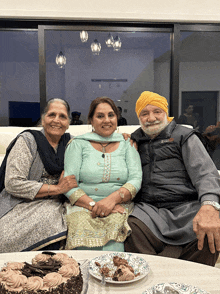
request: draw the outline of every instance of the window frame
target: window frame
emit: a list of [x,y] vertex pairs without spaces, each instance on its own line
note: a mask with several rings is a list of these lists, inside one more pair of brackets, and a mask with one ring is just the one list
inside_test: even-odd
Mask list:
[[46,92],[46,75],[45,52],[45,30],[49,29],[66,30],[66,29],[79,30],[86,30],[109,31],[113,32],[118,30],[125,32],[133,31],[154,32],[171,32],[171,51],[170,74],[170,97],[169,110],[170,116],[179,117],[179,106],[180,102],[179,91],[179,84],[180,44],[181,46],[180,37],[182,31],[190,31],[194,32],[198,31],[211,32],[220,32],[220,24],[212,23],[207,23],[159,22],[131,21],[106,21],[72,20],[54,20],[24,19],[26,20],[11,18],[13,19],[0,19],[0,29],[5,31],[10,30],[38,30],[39,54],[39,85],[40,97],[41,113],[47,101]]

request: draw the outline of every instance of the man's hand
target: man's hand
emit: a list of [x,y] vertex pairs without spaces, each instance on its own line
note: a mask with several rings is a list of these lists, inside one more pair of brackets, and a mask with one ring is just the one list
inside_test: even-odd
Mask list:
[[[130,140],[131,147],[132,146],[134,146],[137,151],[138,147],[137,142],[131,139]],[[122,133],[123,136],[125,140],[127,140],[132,137],[131,136],[131,135],[126,133]]]
[[215,247],[217,251],[220,251],[220,223],[219,212],[215,208],[210,205],[205,205],[200,208],[193,221],[193,229],[197,236],[198,242],[198,250],[202,250],[204,242],[205,235],[207,235],[209,246],[210,252],[214,254],[215,252]]
[[131,135],[127,133],[122,133],[122,134],[124,138],[124,140],[129,140],[127,139],[131,138]]

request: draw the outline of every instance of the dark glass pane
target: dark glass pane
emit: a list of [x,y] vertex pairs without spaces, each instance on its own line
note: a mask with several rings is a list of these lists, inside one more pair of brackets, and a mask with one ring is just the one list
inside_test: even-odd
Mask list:
[[34,126],[39,118],[39,104],[40,100],[39,93],[39,68],[38,45],[38,35],[37,31],[0,31],[0,125]]
[[[54,30],[46,30],[45,36],[46,46],[46,79],[47,99],[58,97],[66,99],[70,103],[71,111],[81,112],[81,118],[86,124],[89,106],[92,100],[101,96],[107,96],[114,100],[117,106],[122,106],[122,116],[127,119],[128,124],[139,124],[135,112],[135,104],[141,92],[146,90],[151,91],[155,91],[169,99],[170,79],[170,33],[144,32],[112,32],[88,31],[88,42],[82,42],[80,38],[80,31]],[[114,51],[112,47],[107,47],[105,41],[108,37],[110,32],[114,39],[118,36],[122,43],[120,51]],[[59,68],[55,61],[57,55],[62,51],[66,58],[66,64],[63,68]],[[99,55],[94,55],[91,50],[91,45],[96,39],[101,45],[101,50]]]
[[[182,122],[189,123],[195,127],[197,127],[202,133],[209,125],[215,125],[219,119],[219,85],[220,63],[220,32],[181,32],[181,39],[180,62],[180,111]],[[193,107],[193,114],[188,110]],[[192,105],[191,108],[187,106]]]

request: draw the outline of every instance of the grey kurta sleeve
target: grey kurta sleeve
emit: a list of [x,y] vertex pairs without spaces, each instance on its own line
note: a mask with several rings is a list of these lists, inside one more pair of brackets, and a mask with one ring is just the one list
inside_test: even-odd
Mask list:
[[29,175],[30,171],[33,161],[33,156],[24,139],[21,135],[17,140],[14,146],[10,152],[7,161],[5,179],[5,188],[7,192],[18,198],[24,198],[28,199],[33,200],[43,184],[38,182],[34,180],[29,180]]
[[198,193],[199,200],[203,201],[207,200],[219,202],[220,192],[220,176],[213,162],[199,138],[194,134],[183,144],[182,149],[182,157],[188,173],[191,179],[192,183],[195,187]]

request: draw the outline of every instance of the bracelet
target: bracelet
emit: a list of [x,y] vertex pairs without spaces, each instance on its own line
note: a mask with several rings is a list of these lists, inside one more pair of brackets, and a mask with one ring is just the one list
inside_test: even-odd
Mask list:
[[50,189],[50,185],[48,183],[48,195],[49,197]]

